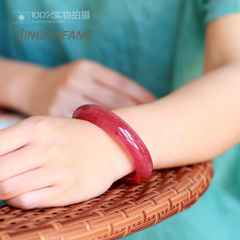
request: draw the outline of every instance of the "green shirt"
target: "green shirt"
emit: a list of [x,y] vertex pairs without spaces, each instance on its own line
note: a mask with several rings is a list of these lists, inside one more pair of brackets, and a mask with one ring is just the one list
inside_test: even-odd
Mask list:
[[[240,0],[110,0],[71,0],[67,1],[45,0],[34,1],[28,0],[1,0],[0,5],[0,56],[27,61],[51,67],[78,59],[85,58],[95,60],[132,78],[154,93],[158,98],[162,97],[191,80],[201,75],[203,68],[205,29],[208,22],[224,15],[240,11]],[[182,239],[186,240],[195,239],[240,239],[240,146],[238,145],[214,160],[215,166],[215,172],[212,184],[208,190],[195,206],[153,227],[125,238],[128,239]],[[21,31],[23,31],[23,35],[21,39]]]

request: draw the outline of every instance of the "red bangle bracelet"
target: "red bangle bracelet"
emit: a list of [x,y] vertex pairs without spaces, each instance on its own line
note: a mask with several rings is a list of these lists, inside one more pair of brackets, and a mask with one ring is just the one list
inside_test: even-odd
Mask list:
[[119,144],[123,147],[130,156],[135,166],[135,172],[131,173],[123,178],[122,180],[129,183],[134,184],[138,184],[144,182],[151,176],[153,169],[153,165],[151,157],[149,152],[147,148],[141,139],[133,129],[122,119],[112,112],[104,108],[97,105],[92,104],[89,104],[78,107],[73,114],[72,118],[80,119],[88,121],[96,125],[102,129],[115,139],[117,140]]

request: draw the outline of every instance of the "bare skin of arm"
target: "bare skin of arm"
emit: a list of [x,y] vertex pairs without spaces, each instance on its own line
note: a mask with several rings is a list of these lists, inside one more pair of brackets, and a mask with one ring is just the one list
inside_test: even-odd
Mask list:
[[48,115],[70,117],[75,109],[80,105],[91,103],[99,104],[110,109],[126,107],[141,104],[155,100],[155,97],[148,91],[131,79],[94,61],[83,59],[69,63],[53,68],[48,68],[38,65],[25,62],[16,61],[8,59],[0,58],[0,107],[3,107],[19,111],[29,116],[36,115]]
[[[239,47],[240,31],[238,25],[240,18],[240,14],[233,14],[216,20],[210,23],[207,28],[205,73],[167,96],[151,103],[113,110],[114,112],[124,119],[139,135],[143,140],[151,153],[155,169],[196,163],[216,157],[233,146],[240,142],[240,100],[239,96],[240,88],[240,51]],[[119,144],[98,127],[86,121],[55,117],[34,117],[25,120],[9,128],[0,131],[0,159],[1,163],[0,174],[0,198],[10,205],[24,209],[65,205],[82,201],[103,193],[113,182],[129,173],[135,170],[129,157]],[[57,199],[53,203],[52,199]]]
[[199,162],[216,157],[235,145],[240,142],[240,58],[240,49],[239,45],[240,33],[239,28],[240,14],[233,14],[216,20],[210,23],[207,28],[206,47],[206,53],[204,75],[190,82],[167,96],[152,103],[135,107],[130,109],[121,109],[114,111],[120,116],[128,122],[138,133],[142,138],[150,150],[154,163],[154,168],[161,168]]

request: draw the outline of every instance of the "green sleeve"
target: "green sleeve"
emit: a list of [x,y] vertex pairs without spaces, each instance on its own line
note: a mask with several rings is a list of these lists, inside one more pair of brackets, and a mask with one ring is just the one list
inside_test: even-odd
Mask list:
[[230,14],[240,12],[240,0],[205,0],[204,2],[205,22],[207,23],[217,18]]

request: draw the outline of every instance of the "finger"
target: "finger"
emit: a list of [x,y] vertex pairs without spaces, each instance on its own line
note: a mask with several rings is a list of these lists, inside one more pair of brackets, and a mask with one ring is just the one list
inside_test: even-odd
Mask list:
[[79,94],[90,101],[91,102],[95,102],[100,105],[101,105],[110,109],[125,107],[127,107],[139,104],[140,103],[124,94],[121,93],[105,87],[106,86],[96,84],[92,81],[88,81],[80,90],[79,88]]
[[55,103],[57,109],[56,113],[59,114],[56,116],[62,116],[71,117],[73,113],[80,105],[87,104],[95,104],[100,105],[109,109],[119,108],[124,107],[136,105],[137,103],[132,100],[132,99],[111,90],[102,86],[96,85],[96,83],[90,79],[85,79],[84,84],[79,88],[72,87],[69,91],[62,91],[61,96]]
[[154,95],[133,80],[113,70],[106,67],[101,66],[100,64],[96,64],[96,69],[93,73],[94,79],[100,84],[102,84],[115,90],[115,91],[119,91],[125,94],[134,99],[140,103],[144,103],[153,101],[155,99]]
[[29,146],[26,146],[18,150],[11,152],[0,157],[0,182],[13,177],[17,175],[25,172],[39,167],[42,166],[42,159],[44,158],[43,153],[43,151],[38,150]]
[[101,105],[106,107],[110,109],[120,108],[124,107],[128,107],[140,104],[141,103],[132,98],[117,91],[112,91],[112,89],[106,88],[103,86],[98,85],[94,85],[92,89],[90,89],[94,92],[92,93],[85,92],[87,98],[89,98],[96,102],[97,102]]
[[72,204],[70,203],[68,198],[69,198],[67,194],[59,194],[59,187],[51,186],[52,187],[48,187],[28,192],[27,192],[16,197],[5,201],[4,202],[9,205],[14,207],[19,208],[26,210],[28,209],[39,208],[54,207],[67,205]]
[[44,167],[39,167],[41,168],[34,169],[30,171],[26,172],[23,173],[8,179],[4,181],[0,182],[0,200],[5,200],[16,197],[26,192],[31,191],[38,189],[39,189],[53,185],[54,181],[54,175],[49,174]]
[[[155,99],[154,95],[133,80],[117,72],[98,63],[93,61],[87,60],[84,64],[85,68],[84,66],[85,71],[82,71],[82,68],[79,68],[79,71],[76,71],[76,75],[75,73],[76,78],[80,78],[82,79],[88,77],[86,76],[91,76],[98,84],[105,85],[105,88],[110,88],[112,92],[113,91],[120,91],[122,95],[123,94],[124,94],[133,99],[138,104],[154,101]],[[78,88],[82,87],[78,84],[77,88]]]
[[26,129],[27,125],[25,123],[26,120],[24,120],[14,125],[4,129],[0,130],[0,156],[6,154],[22,147],[29,143],[31,131],[29,131]]

